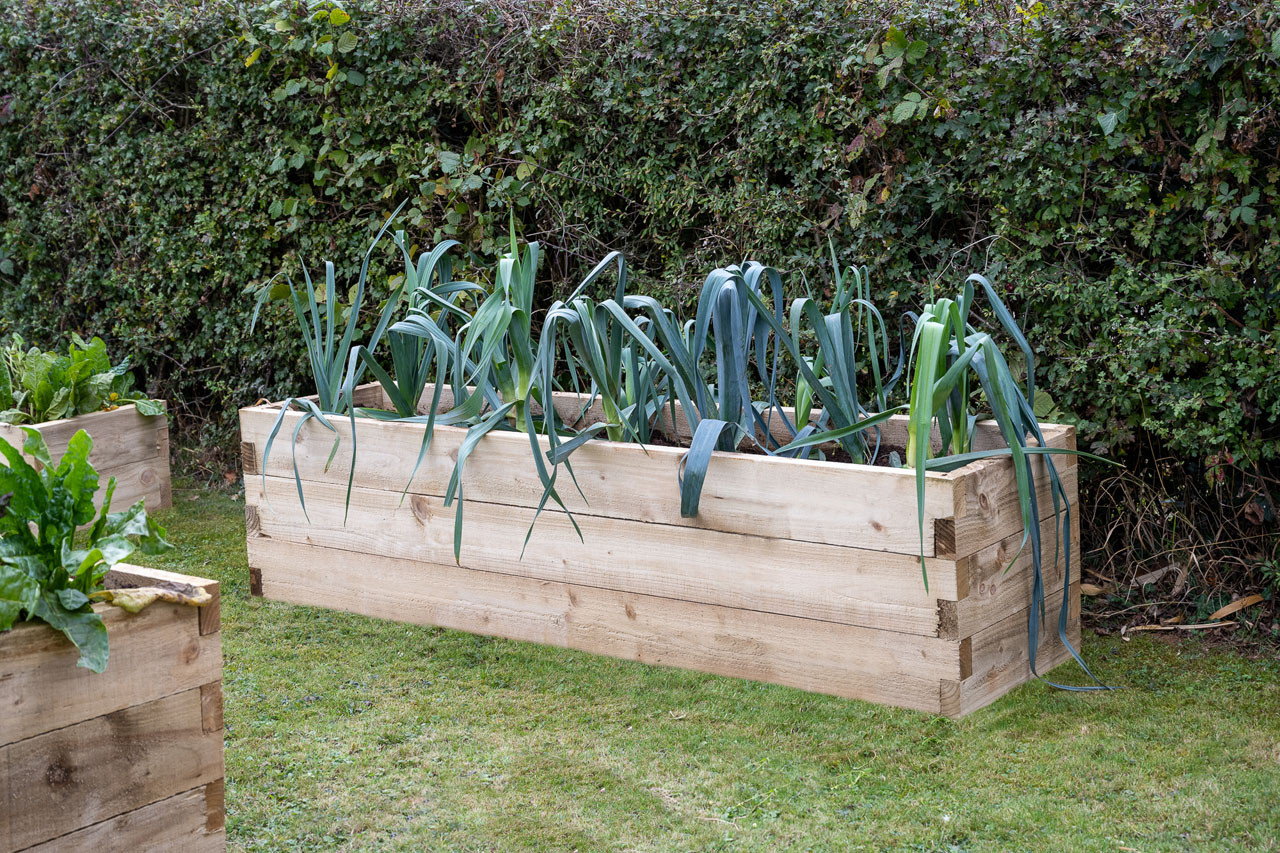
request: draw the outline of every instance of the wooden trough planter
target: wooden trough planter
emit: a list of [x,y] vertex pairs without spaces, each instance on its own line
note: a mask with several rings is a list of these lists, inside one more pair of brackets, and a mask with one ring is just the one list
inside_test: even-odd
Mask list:
[[[958,717],[985,705],[1028,679],[1027,626],[1032,580],[1030,548],[1005,572],[1022,542],[1022,523],[1010,459],[982,459],[954,472],[928,474],[925,527],[929,590],[921,580],[914,471],[717,452],[708,472],[697,519],[680,518],[676,471],[683,449],[594,441],[576,451],[571,461],[586,503],[562,474],[560,491],[582,529],[582,544],[563,511],[544,509],[522,558],[525,536],[542,493],[526,434],[494,432],[482,439],[466,463],[464,524],[460,566],[452,555],[454,510],[442,501],[465,430],[437,426],[429,453],[401,498],[422,441],[422,425],[359,419],[354,487],[344,525],[351,442],[349,420],[332,418],[343,444],[326,472],[333,434],[312,420],[290,444],[300,412],[288,412],[263,475],[263,448],[280,406],[262,405],[240,410],[251,590],[267,598],[576,649],[628,659],[740,677]],[[1042,674],[1068,657],[1055,632],[1064,578],[1046,475],[1037,473],[1045,548],[1046,625],[1036,664]],[[1074,505],[1076,492],[1075,457],[1059,456],[1056,463]],[[1074,448],[1073,427],[1046,426],[1046,442]],[[386,407],[380,386],[358,388],[357,405]],[[999,445],[996,426],[980,424],[975,450]],[[1069,638],[1079,638],[1078,582],[1073,578]],[[885,441],[905,445],[905,418],[885,427]],[[576,398],[566,394],[555,405],[569,419],[579,410]],[[310,520],[303,515],[294,478],[295,457]]]
[[0,635],[0,851],[107,851],[200,853],[225,850],[221,658],[218,586],[214,581],[120,564],[107,576],[107,587],[133,587],[175,582],[205,587],[214,600],[201,608],[156,602],[134,616],[115,606],[96,605],[108,628],[109,666],[101,675],[76,666],[78,652],[62,635],[42,624],[25,622]]
[[[117,486],[112,501],[113,509],[119,511],[143,499],[149,512],[171,506],[168,423],[166,416],[145,416],[138,413],[134,405],[129,404],[110,411],[100,411],[71,418],[26,425],[37,429],[42,435],[55,462],[61,458],[71,437],[83,428],[95,442],[89,460],[98,472],[101,484],[99,494],[111,475],[117,478]],[[27,437],[20,426],[0,424],[0,438],[21,449]]]

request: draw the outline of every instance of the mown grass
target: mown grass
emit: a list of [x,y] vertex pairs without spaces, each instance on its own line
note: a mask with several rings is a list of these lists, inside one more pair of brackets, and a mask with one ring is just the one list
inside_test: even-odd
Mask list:
[[933,850],[1280,850],[1280,661],[1248,659],[1198,644],[1085,637],[1085,656],[1096,672],[1130,688],[1113,694],[1071,695],[1031,684],[961,722],[759,684],[599,658],[585,654],[267,602],[248,596],[241,501],[197,490],[178,490],[174,509],[161,516],[179,550],[149,563],[222,581],[228,839],[232,850]]

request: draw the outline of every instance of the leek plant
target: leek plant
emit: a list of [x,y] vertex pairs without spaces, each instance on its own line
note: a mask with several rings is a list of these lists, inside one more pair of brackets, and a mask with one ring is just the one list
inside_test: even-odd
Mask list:
[[[1044,619],[1043,553],[1037,491],[1031,458],[1042,455],[1054,509],[1056,539],[1065,561],[1064,598],[1058,622],[1059,639],[1097,685],[1083,689],[1109,689],[1096,679],[1066,636],[1070,582],[1070,504],[1052,457],[1057,454],[1076,454],[1098,459],[1090,454],[1046,446],[1034,409],[1034,352],[989,280],[977,274],[969,276],[957,298],[943,298],[926,305],[917,320],[909,357],[914,366],[911,382],[906,463],[916,470],[922,573],[924,569],[923,510],[926,470],[953,470],[977,459],[1003,455],[1012,456],[1024,536],[1014,559],[1029,545],[1032,552],[1033,591],[1028,628],[1030,668],[1035,677],[1039,631]],[[999,325],[1021,351],[1026,363],[1026,385],[1021,388],[993,337],[974,328],[969,322],[975,299],[975,284],[980,284]],[[972,444],[978,414],[970,409],[971,392],[979,389],[1007,447],[995,450],[973,451]],[[934,458],[930,433],[936,421],[945,455]],[[1038,442],[1034,447],[1028,444],[1028,435]]]
[[[312,418],[337,435],[329,416],[346,415],[352,426],[352,470],[348,482],[348,507],[355,466],[358,417],[425,424],[415,474],[429,448],[436,424],[466,429],[445,493],[445,506],[455,506],[454,554],[461,558],[464,466],[482,438],[495,431],[525,432],[543,492],[524,543],[550,500],[580,529],[558,491],[560,466],[573,477],[570,456],[592,439],[647,443],[662,414],[677,425],[677,404],[692,436],[677,473],[683,517],[695,516],[714,452],[748,448],[770,455],[805,457],[835,443],[856,463],[874,463],[880,455],[879,425],[897,413],[908,411],[906,459],[888,461],[915,469],[920,518],[921,570],[927,590],[923,516],[925,472],[957,468],[980,457],[1012,456],[1024,529],[1023,547],[1031,547],[1033,567],[1033,617],[1029,626],[1032,670],[1044,606],[1041,536],[1032,460],[1042,456],[1069,570],[1070,509],[1051,454],[1070,452],[1046,447],[1035,412],[1034,359],[1030,346],[989,280],[971,275],[955,298],[940,298],[900,320],[896,357],[884,318],[873,302],[868,268],[841,268],[832,249],[835,286],[830,304],[807,295],[786,303],[779,271],[752,261],[711,271],[700,290],[695,315],[686,322],[651,297],[627,293],[628,270],[619,253],[607,255],[565,300],[552,303],[539,328],[534,322],[539,244],[519,245],[512,224],[509,249],[498,259],[491,286],[454,279],[449,240],[412,260],[401,232],[394,239],[406,263],[404,278],[387,299],[367,343],[353,342],[365,293],[369,257],[391,222],[387,221],[366,254],[340,337],[333,264],[326,264],[324,299],[320,302],[304,265],[304,290],[285,279],[316,381],[317,397],[287,399],[266,442],[265,458],[290,407],[304,411],[293,436]],[[1025,386],[1016,380],[994,337],[971,324],[978,284],[1002,331],[1020,350],[1026,363]],[[978,391],[1007,444],[1001,450],[973,451]],[[383,386],[390,409],[354,406],[355,387],[366,370]],[[554,394],[568,385],[578,391],[588,382],[587,404],[577,414],[557,412]],[[779,403],[779,377],[795,376],[796,406],[791,412]],[[597,300],[588,291],[611,270],[616,275],[612,297]],[[603,413],[601,422],[581,424],[582,415],[599,399]],[[902,377],[910,376],[907,405],[894,405]],[[937,456],[929,438],[936,422],[942,441]],[[385,336],[390,362],[380,361],[376,350]],[[448,411],[439,411],[446,387],[453,395]],[[1065,602],[1058,631],[1067,644]],[[392,324],[392,314],[407,302],[406,315]],[[422,405],[427,384],[434,382],[430,403]],[[303,500],[295,453],[294,475]],[[908,345],[906,325],[915,325]]]
[[[337,319],[344,312],[339,301],[333,262],[326,262],[324,300],[320,302],[305,262],[301,265],[305,285],[300,292],[287,272],[281,274],[285,278],[289,300],[297,319],[316,387],[316,399],[290,397],[283,402],[264,446],[263,478],[264,496],[266,463],[287,412],[296,407],[304,413],[293,433],[293,464],[298,493],[304,516],[308,518],[296,460],[296,439],[303,425],[313,419],[335,435],[326,465],[331,464],[339,446],[338,432],[325,415],[345,412],[352,407],[351,392],[355,383],[344,381],[344,366],[355,362],[352,351],[360,313],[366,294],[369,263],[373,252],[404,205],[403,202],[380,228],[365,254],[346,314],[341,337],[337,335]],[[366,348],[373,351],[381,337],[403,293],[403,282],[384,304],[378,324]],[[257,298],[250,325],[251,332],[264,302],[284,296],[276,284],[277,275],[257,290]]]

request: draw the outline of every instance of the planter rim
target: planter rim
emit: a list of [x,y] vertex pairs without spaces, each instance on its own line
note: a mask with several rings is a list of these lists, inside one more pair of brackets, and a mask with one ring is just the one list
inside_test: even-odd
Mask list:
[[147,418],[161,417],[161,415],[145,415],[137,411],[136,404],[128,403],[108,410],[100,410],[70,417],[30,423],[7,423],[2,426],[18,429],[25,427],[38,429],[66,423],[81,422],[87,419],[100,418],[106,416],[118,415],[123,412],[132,411],[140,417]]
[[[905,476],[914,478],[916,469],[905,467],[899,468],[861,463],[811,459],[802,459],[747,452],[714,450],[712,459],[726,457],[749,458],[767,465],[801,465],[832,468],[842,470],[871,470],[890,476]],[[925,478],[931,480],[949,481],[984,470],[988,467],[1009,460],[1008,456],[995,456],[972,461],[952,471],[926,471]],[[613,442],[603,437],[589,439],[589,444],[611,444],[631,447],[638,452],[660,456],[673,455],[684,456],[688,447],[653,444],[641,445],[635,441]],[[238,412],[279,412],[285,401],[260,401],[252,405],[241,407]],[[1074,433],[1074,426],[1067,424],[1045,423],[1040,425],[1047,438],[1060,432]],[[397,424],[402,428],[410,427],[425,430],[425,424],[391,420],[387,421],[357,417],[357,421],[385,424]],[[434,429],[450,431],[461,435],[467,432],[466,428],[436,423]],[[556,392],[557,396],[587,399],[588,395],[574,392]],[[376,382],[357,386],[357,391],[381,388]],[[350,423],[350,415],[333,414],[332,419]],[[895,415],[890,418],[891,422],[906,423],[907,415]],[[508,431],[493,431],[485,437],[508,435]],[[521,431],[510,431],[511,435],[518,435],[527,442],[527,434]],[[317,394],[292,399],[318,400]],[[977,424],[994,424],[994,420],[986,419]],[[303,413],[294,411],[291,416],[301,417]],[[1034,438],[1029,438],[1029,443],[1036,443]]]

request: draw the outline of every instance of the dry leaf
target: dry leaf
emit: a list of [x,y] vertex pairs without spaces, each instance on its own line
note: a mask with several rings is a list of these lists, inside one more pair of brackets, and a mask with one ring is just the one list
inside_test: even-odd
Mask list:
[[1256,594],[1238,599],[1222,607],[1209,616],[1209,620],[1216,620],[1261,602],[1264,600],[1262,595]]
[[1139,587],[1155,583],[1161,579],[1161,578],[1176,567],[1171,563],[1162,567],[1137,577],[1133,580],[1132,587]]
[[1097,596],[1105,594],[1106,590],[1102,587],[1088,583],[1080,583],[1080,591],[1083,596]]
[[1134,626],[1122,629],[1122,633],[1145,631],[1164,631],[1221,628],[1236,625],[1236,621],[1222,621],[1218,622],[1201,623],[1184,625],[1173,624],[1169,625],[1157,625],[1151,624]]
[[111,589],[106,589],[93,593],[89,598],[107,602],[135,614],[157,600],[192,606],[203,606],[211,601],[212,597],[204,588],[175,583],[166,583],[157,586]]

